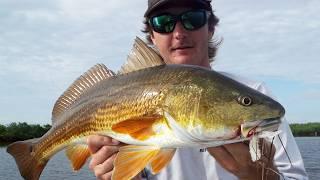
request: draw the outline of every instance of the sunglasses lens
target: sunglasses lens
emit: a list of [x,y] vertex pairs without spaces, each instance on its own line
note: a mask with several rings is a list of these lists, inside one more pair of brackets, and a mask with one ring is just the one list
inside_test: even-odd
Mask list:
[[193,11],[188,11],[181,14],[177,16],[168,14],[161,15],[155,16],[150,19],[150,23],[154,31],[158,32],[159,33],[170,33],[174,30],[176,22],[180,20],[184,27],[186,29],[191,31],[194,30],[201,28],[207,21],[206,11],[202,10],[191,10]]
[[206,15],[205,11],[190,11],[181,15],[181,20],[183,25],[185,29],[190,30],[194,30],[198,29],[203,26],[206,22]]
[[173,31],[174,27],[176,22],[175,21],[171,15],[159,15],[161,16],[156,16],[152,18],[151,19],[151,24],[153,28],[156,32],[163,33],[168,33]]

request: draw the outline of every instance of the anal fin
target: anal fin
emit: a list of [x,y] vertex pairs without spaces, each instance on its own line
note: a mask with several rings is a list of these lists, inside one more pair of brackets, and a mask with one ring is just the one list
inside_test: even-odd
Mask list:
[[152,160],[150,164],[151,165],[152,173],[155,174],[159,173],[171,160],[175,153],[176,149],[162,149]]
[[81,144],[76,144],[78,145],[73,145],[69,146],[66,150],[66,154],[68,158],[71,162],[71,164],[73,168],[74,171],[78,171],[85,163],[88,157],[90,157],[91,154],[89,150],[87,145]]
[[112,179],[115,180],[127,180],[132,178],[136,176],[155,156],[159,153],[160,149],[156,147],[148,146],[141,146],[130,145],[122,147],[121,147],[114,162],[114,171],[112,175]]

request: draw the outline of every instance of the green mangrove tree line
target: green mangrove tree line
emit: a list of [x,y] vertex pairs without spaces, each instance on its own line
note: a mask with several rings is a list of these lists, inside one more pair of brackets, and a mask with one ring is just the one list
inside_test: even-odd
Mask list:
[[292,131],[294,136],[320,136],[320,123],[305,123],[303,124],[290,124],[290,127]]
[[38,124],[34,125],[32,124],[30,125],[25,122],[21,123],[20,122],[18,123],[12,123],[6,126],[0,124],[0,142],[3,143],[7,143],[29,139],[40,137],[48,131],[51,127],[50,125],[40,125]]

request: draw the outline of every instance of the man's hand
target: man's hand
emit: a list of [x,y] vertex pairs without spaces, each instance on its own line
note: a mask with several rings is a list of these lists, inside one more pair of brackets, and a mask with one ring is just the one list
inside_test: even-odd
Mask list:
[[262,156],[261,159],[255,162],[252,162],[250,154],[248,145],[244,143],[227,144],[227,145],[216,147],[212,147],[207,149],[210,154],[217,160],[221,166],[236,176],[241,179],[279,179],[278,175],[267,168],[277,171],[273,164],[273,159],[275,152],[275,148],[268,141],[260,139],[260,144]]
[[92,158],[89,164],[89,168],[93,171],[97,179],[110,180],[112,175],[113,167],[113,162],[120,147],[122,146],[119,141],[117,141],[109,137],[103,136],[94,135],[88,137],[87,142],[89,149],[92,155]]
[[[92,155],[92,158],[89,164],[89,168],[93,171],[97,179],[106,180],[111,180],[113,169],[114,168],[113,163],[116,156],[118,152],[120,147],[126,145],[118,141],[109,137],[96,135],[93,135],[88,137],[87,142],[90,151]],[[139,180],[140,178],[140,174],[139,174],[133,179],[135,180]]]

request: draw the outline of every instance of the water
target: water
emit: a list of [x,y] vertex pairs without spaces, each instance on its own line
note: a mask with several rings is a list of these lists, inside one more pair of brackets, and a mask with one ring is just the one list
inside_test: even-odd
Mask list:
[[[95,178],[91,171],[88,168],[88,163],[78,172],[73,172],[64,152],[60,152],[51,159],[45,168],[41,176],[41,180],[54,180],[58,179],[79,180],[94,180]],[[316,180],[320,179],[320,168],[319,164],[320,160],[320,156],[318,154],[320,151],[320,137],[297,137],[296,140],[301,152],[304,162],[306,170],[309,176],[310,180]],[[6,153],[5,148],[0,148],[0,179],[18,180],[22,180],[19,173],[13,158]]]
[[302,157],[303,158],[305,167],[310,179],[311,180],[316,180],[320,179],[320,167],[319,162],[320,164],[320,158],[319,154],[320,150],[320,137],[298,137],[297,136],[296,141],[299,147]]
[[[77,172],[73,172],[73,171],[69,162],[64,152],[60,152],[54,156],[53,157],[48,163],[43,171],[41,175],[41,180],[55,180],[59,179],[78,180],[94,180],[96,179],[92,172],[89,170],[88,166],[88,162],[86,163],[82,169]],[[23,180],[20,175],[15,163],[14,159],[7,152],[6,154],[6,149],[0,147],[0,180],[8,179],[11,180]]]

